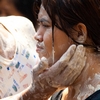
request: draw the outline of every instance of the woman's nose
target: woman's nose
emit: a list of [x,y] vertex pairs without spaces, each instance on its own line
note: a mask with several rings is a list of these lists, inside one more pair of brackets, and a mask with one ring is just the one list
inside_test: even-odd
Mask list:
[[36,32],[34,36],[35,40],[36,40],[40,42],[44,41],[43,40],[43,38],[42,34],[37,33]]

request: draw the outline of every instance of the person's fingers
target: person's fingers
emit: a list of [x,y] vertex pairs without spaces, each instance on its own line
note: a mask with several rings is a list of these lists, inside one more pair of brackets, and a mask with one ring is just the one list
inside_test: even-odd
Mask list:
[[39,74],[43,72],[47,67],[48,69],[48,60],[44,57],[42,57],[38,65],[33,68],[33,73]]
[[[54,87],[58,85],[58,86],[60,85],[56,82],[58,81],[55,81],[56,78],[60,78],[58,77],[60,74],[67,66],[75,51],[76,47],[77,46],[74,45],[70,46],[70,47],[63,55],[60,59],[61,60],[57,60],[59,61],[57,62],[53,65],[51,65],[53,66],[49,68],[48,71],[44,72],[46,73],[41,73],[39,76],[40,80],[41,79],[45,78],[48,83]],[[46,78],[46,76],[47,76],[47,77]],[[61,76],[61,78],[62,78],[62,77]]]
[[[73,70],[74,70],[74,74],[75,72],[76,71],[80,69],[82,65],[82,61],[84,61],[84,59],[83,59],[85,55],[85,49],[82,45],[78,45],[80,46],[77,46],[75,53],[72,58],[72,60],[71,58],[68,64],[68,66],[65,71],[67,71],[67,72],[64,73],[68,73],[68,70],[68,69]],[[78,66],[79,65],[81,66]]]
[[61,74],[57,77],[55,79],[56,82],[64,86],[67,86],[73,83],[74,81],[78,76],[81,72],[85,65],[86,60],[85,53],[85,48],[81,45],[79,45],[76,49],[75,53],[68,63],[67,67],[63,70]]
[[86,61],[86,57],[84,57],[82,62],[82,59],[79,64],[75,65],[78,67],[74,69],[73,67],[74,71],[73,69],[71,73],[72,73],[74,74],[69,74],[69,79],[67,75],[68,80],[67,78],[65,82],[66,85],[65,86],[71,85],[75,80],[76,78],[77,80],[77,78],[80,74],[84,68]]
[[[81,55],[83,57],[85,53],[85,51],[82,45],[78,45],[80,46],[77,46],[76,50],[73,56],[70,60],[71,61],[67,62],[67,66],[66,66],[65,70],[63,70],[61,75],[66,81],[68,77],[69,78],[71,75],[69,74],[72,74],[73,69],[74,71],[79,69],[75,69],[77,68],[76,64],[77,65],[79,59],[81,59]],[[80,52],[81,52],[81,53],[80,54]],[[79,61],[79,63],[80,63],[80,62]]]
[[[65,82],[67,83],[65,84],[72,84],[74,81],[79,75],[83,69],[85,65],[86,62],[85,49],[82,45],[79,45],[77,48],[75,53],[73,57],[70,61],[68,65],[68,66],[63,74],[64,74],[63,78],[68,81]],[[68,72],[69,72],[69,73],[68,74]],[[66,73],[67,74],[65,74],[65,73]],[[73,74],[72,75],[72,73],[73,73]],[[68,75],[68,76],[67,77],[67,75]],[[66,78],[65,79],[65,77],[66,77]]]
[[82,62],[82,60],[80,60],[80,63],[76,65],[78,67],[76,68],[80,70],[76,70],[76,71],[75,73],[73,69],[73,73],[72,71],[73,75],[73,76],[69,79],[73,81],[70,81],[70,84],[72,84],[75,80],[81,73],[84,68],[86,61],[86,57],[84,57]]
[[[62,87],[67,86],[73,83],[74,81],[78,76],[84,67],[85,65],[86,59],[85,54],[85,50],[83,46],[81,45],[77,46],[77,49],[75,45],[73,45],[71,46],[70,47],[56,63],[50,67],[49,67],[47,71],[43,72],[45,68],[46,69],[48,66],[47,59],[43,59],[43,60],[41,59],[42,64],[40,63],[35,71],[39,71],[37,72],[41,74],[38,75],[38,83],[39,83],[41,87],[43,87],[45,86],[41,83],[46,82],[51,86],[56,88],[58,87]],[[44,73],[41,73],[42,72]]]
[[69,48],[62,56],[51,68],[50,66],[50,69],[49,74],[50,72],[52,76],[54,76],[61,73],[67,66],[69,61],[72,57],[75,51],[76,47],[75,45],[71,45]]
[[[73,65],[77,64],[77,63],[81,57],[82,58],[85,54],[85,49],[82,45],[78,45],[74,54],[72,58],[68,64],[69,66],[75,64]],[[75,67],[77,66],[73,66],[71,67]],[[80,63],[80,62],[79,61],[79,63]]]
[[[50,67],[48,71],[45,72],[45,73],[41,73],[41,75],[39,75],[41,77],[43,76],[44,77],[44,74],[47,75],[47,74],[51,76],[54,76],[60,73],[58,73],[65,69],[64,68],[65,68],[72,56],[72,57],[75,51],[76,47],[75,45],[70,46],[69,49],[64,53],[63,56],[60,58],[60,60],[57,61],[54,65],[52,65],[52,67]],[[37,72],[39,73],[41,72],[48,67],[48,62],[47,62],[47,59],[45,57],[42,58],[39,64],[38,64],[38,66],[37,66],[33,69],[34,73],[36,72],[37,73]],[[65,65],[66,64],[66,65]],[[43,74],[43,75],[42,75]]]

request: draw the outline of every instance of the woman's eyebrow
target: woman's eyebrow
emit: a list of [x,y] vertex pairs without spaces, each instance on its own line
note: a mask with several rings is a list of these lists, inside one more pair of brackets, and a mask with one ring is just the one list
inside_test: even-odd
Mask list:
[[50,23],[47,19],[41,18],[43,19],[37,19],[38,22],[46,22]]

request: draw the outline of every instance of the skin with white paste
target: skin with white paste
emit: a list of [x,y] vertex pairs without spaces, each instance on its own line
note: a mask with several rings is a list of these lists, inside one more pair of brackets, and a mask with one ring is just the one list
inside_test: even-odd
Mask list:
[[84,69],[81,74],[75,82],[69,87],[67,91],[68,91],[68,92],[67,96],[65,92],[64,92],[62,100],[85,100],[85,99],[96,91],[100,89],[100,67],[99,69],[100,65],[100,60],[99,62],[100,57],[99,55],[95,55],[97,54],[90,52],[92,51],[87,50],[88,54],[87,52],[87,62],[89,63],[87,63],[85,68]]

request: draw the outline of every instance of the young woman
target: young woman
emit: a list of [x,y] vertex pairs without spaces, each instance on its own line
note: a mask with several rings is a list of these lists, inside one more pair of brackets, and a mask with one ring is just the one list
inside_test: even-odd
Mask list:
[[[42,0],[42,3],[41,1],[37,1],[36,8],[40,8],[39,12],[37,12],[38,16],[39,27],[36,36],[35,34],[35,38],[38,42],[37,43],[37,47],[36,51],[38,52],[40,58],[44,57],[48,59],[48,64],[46,63],[44,64],[50,66],[52,65],[53,67],[51,67],[41,75],[37,76],[40,84],[37,85],[33,85],[33,91],[31,95],[29,90],[23,91],[22,95],[22,99],[26,97],[26,100],[30,99],[39,100],[39,99],[34,99],[34,97],[38,98],[40,96],[40,100],[44,100],[48,99],[46,97],[49,93],[50,95],[49,89],[50,89],[51,93],[51,94],[59,87],[64,87],[64,86],[68,87],[68,91],[64,90],[65,91],[61,91],[56,95],[51,97],[51,100],[80,100],[99,100],[100,98],[100,33],[99,35],[100,29],[100,0]],[[85,47],[86,51],[86,55],[87,59],[85,67],[81,69],[81,68],[74,67],[73,63],[69,63],[67,65],[73,64],[72,65],[72,67],[68,67],[69,69],[74,70],[69,73],[68,68],[66,71],[66,68],[62,70],[67,75],[63,77],[62,72],[57,71],[57,68],[55,74],[49,75],[47,73],[50,68],[50,71],[59,61],[61,61],[60,57],[65,53],[72,44],[78,45],[81,44]],[[84,60],[84,57],[79,58],[79,54],[76,59],[74,59],[79,61],[75,64],[76,66],[80,62],[80,59]],[[60,73],[58,77],[62,77],[63,80],[58,79],[54,76],[56,73]],[[35,90],[37,89],[37,91],[42,91],[40,95],[39,94],[35,95]],[[63,61],[63,65],[60,62],[62,69],[65,64],[66,65]],[[82,53],[85,51],[81,48],[80,52]],[[46,76],[42,78],[41,76],[45,73]],[[51,78],[57,81],[50,81]],[[72,78],[68,78],[68,76],[73,76]],[[37,83],[37,80],[36,79],[33,81]],[[42,80],[46,77],[46,81]],[[43,88],[35,88],[41,86]],[[50,76],[50,78],[47,78],[47,75]],[[40,63],[40,69],[42,65]],[[50,84],[51,88],[48,88]],[[80,73],[76,75],[75,73]],[[36,73],[34,69],[33,71]],[[55,72],[55,70],[51,70]],[[44,84],[47,82],[48,84]],[[47,93],[45,96],[45,92]],[[83,53],[81,56],[84,55]],[[34,78],[36,75],[35,73]],[[74,69],[76,68],[77,70]]]
[[[99,100],[100,98],[100,33],[100,6],[100,0],[42,0],[39,13],[38,12],[38,17],[39,27],[36,35],[35,38],[38,42],[37,45],[37,52],[39,53],[40,57],[44,56],[49,59],[49,64],[52,65],[53,61],[56,62],[61,56],[69,47],[70,45],[75,44],[77,45],[82,44],[85,46],[86,50],[86,54],[87,60],[86,67],[82,70],[78,70],[81,74],[74,80],[69,78],[66,82],[66,86],[68,87],[68,92],[60,91],[55,97],[51,97],[51,100],[95,100],[93,99]],[[52,54],[52,45],[55,52],[54,53],[54,59],[52,62],[52,56],[49,55]],[[61,80],[57,80],[58,84]],[[74,73],[70,73],[71,76]]]

